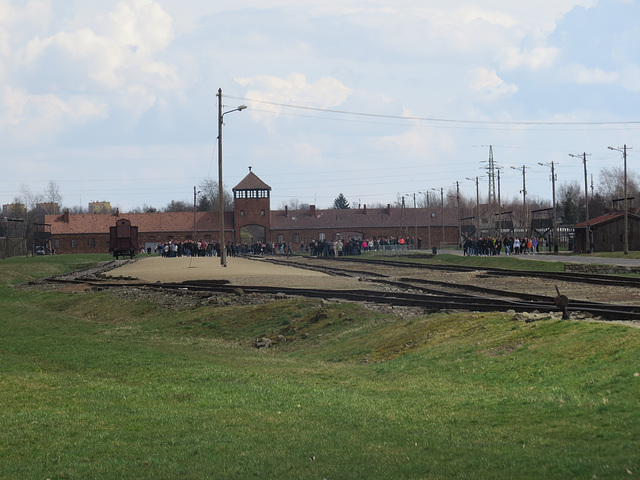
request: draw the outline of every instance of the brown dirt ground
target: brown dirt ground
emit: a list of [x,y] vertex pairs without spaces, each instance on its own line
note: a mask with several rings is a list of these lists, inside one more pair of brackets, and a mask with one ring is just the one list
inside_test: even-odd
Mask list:
[[228,258],[227,267],[221,267],[219,257],[181,257],[173,258],[147,257],[106,272],[106,276],[114,278],[123,277],[135,278],[145,282],[153,283],[158,282],[181,282],[189,280],[227,280],[231,285],[246,286],[285,286],[305,288],[348,289],[361,288],[366,288],[357,278],[333,276],[311,270],[289,266],[277,265],[261,260],[252,260],[244,258]]

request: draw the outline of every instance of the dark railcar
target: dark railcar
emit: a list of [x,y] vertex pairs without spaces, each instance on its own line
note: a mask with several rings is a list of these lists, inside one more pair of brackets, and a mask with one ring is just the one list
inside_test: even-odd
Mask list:
[[138,226],[132,226],[130,221],[126,219],[120,219],[116,222],[116,226],[110,226],[110,251],[116,258],[128,256],[133,259],[138,249]]

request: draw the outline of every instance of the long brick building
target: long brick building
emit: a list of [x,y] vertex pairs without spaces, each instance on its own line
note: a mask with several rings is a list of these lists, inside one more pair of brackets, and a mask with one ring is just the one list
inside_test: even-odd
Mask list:
[[[234,210],[225,212],[224,242],[238,244],[260,242],[291,244],[294,251],[300,250],[300,244],[307,245],[312,240],[326,240],[357,238],[368,240],[385,239],[402,239],[417,246],[419,237],[421,248],[457,244],[459,232],[455,210],[444,209],[444,222],[441,207],[425,208],[408,208],[398,207],[372,208],[328,209],[317,209],[314,205],[302,210],[270,210],[271,188],[251,171],[234,189]],[[47,215],[45,222],[51,225],[52,248],[59,254],[78,253],[105,253],[109,251],[109,227],[114,226],[119,218],[125,218],[138,228],[138,238],[141,249],[154,248],[157,243],[198,239],[217,243],[220,239],[218,212],[178,212],[90,214],[70,214],[67,210],[61,215]]]

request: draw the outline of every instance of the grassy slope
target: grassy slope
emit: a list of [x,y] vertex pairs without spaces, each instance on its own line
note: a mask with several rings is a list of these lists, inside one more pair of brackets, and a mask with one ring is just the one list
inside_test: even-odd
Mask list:
[[[106,292],[64,293],[9,289],[5,282],[70,267],[38,259],[9,265],[0,262],[0,404],[0,449],[3,459],[0,478],[331,478],[626,478],[640,471],[639,404],[640,330],[616,325],[548,320],[529,324],[490,314],[445,314],[402,320],[343,304],[322,305],[315,301],[289,300],[249,307],[166,311],[144,302],[116,303]],[[252,339],[264,335],[289,339],[269,351],[250,348]]]

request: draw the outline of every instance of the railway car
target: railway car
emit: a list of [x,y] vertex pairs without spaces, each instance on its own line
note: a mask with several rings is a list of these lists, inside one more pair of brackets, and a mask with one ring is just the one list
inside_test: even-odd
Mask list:
[[118,219],[115,226],[110,226],[110,241],[109,246],[110,252],[117,258],[129,256],[127,257],[133,258],[137,252],[138,246],[138,226],[132,226],[130,221],[127,219]]

